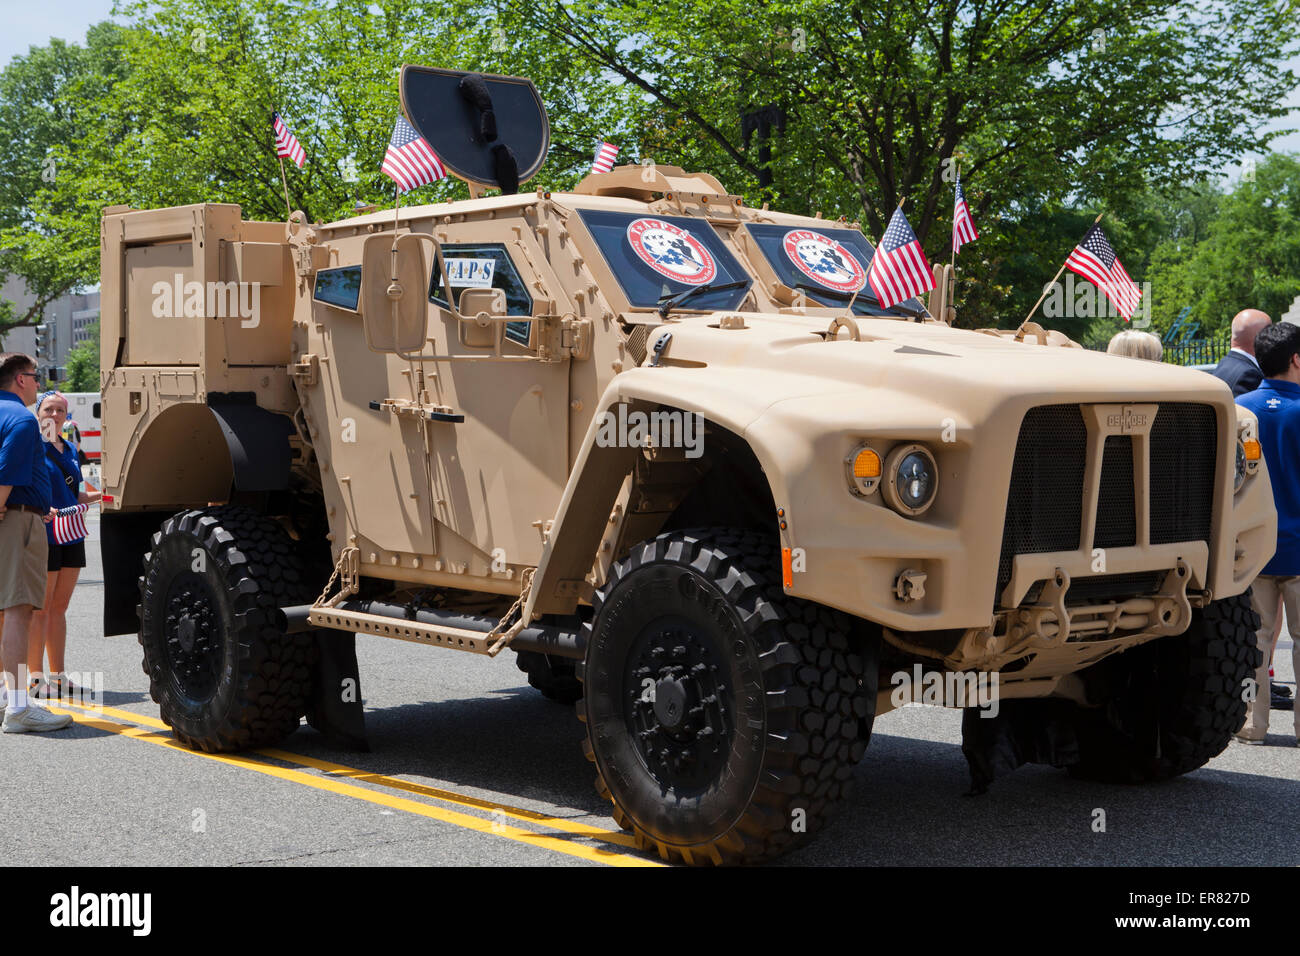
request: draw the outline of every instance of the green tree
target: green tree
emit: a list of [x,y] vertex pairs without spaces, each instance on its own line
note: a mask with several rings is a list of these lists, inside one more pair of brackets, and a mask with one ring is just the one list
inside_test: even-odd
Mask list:
[[1166,238],[1155,247],[1147,274],[1153,288],[1156,326],[1165,329],[1184,306],[1191,306],[1193,316],[1207,332],[1223,331],[1237,312],[1248,307],[1263,309],[1276,319],[1300,293],[1300,157],[1274,153],[1228,194],[1219,196],[1214,214],[1198,229]]
[[37,325],[50,302],[78,286],[98,282],[98,225],[100,208],[112,202],[111,174],[100,170],[85,149],[102,121],[102,104],[123,74],[122,31],[109,23],[90,28],[84,47],[57,40],[13,59],[0,74],[0,283],[17,275],[35,298],[31,306],[19,314],[10,301],[0,301],[0,336],[11,327]]
[[[959,303],[963,325],[1016,324],[1099,209],[1108,210],[1107,230],[1134,278],[1144,279],[1145,251],[1175,230],[1162,208],[1205,172],[1268,143],[1260,125],[1277,116],[1297,77],[1280,66],[1296,47],[1297,1],[1214,0],[1193,10],[1169,0],[938,0],[922,5],[894,0],[779,0],[755,6],[735,0],[549,0],[544,4],[458,0],[128,0],[116,10],[125,25],[99,24],[80,47],[56,41],[15,60],[0,74],[0,277],[21,276],[42,302],[97,278],[101,207],[121,202],[144,208],[205,201],[239,203],[246,218],[283,219],[284,193],[270,135],[270,112],[278,109],[307,149],[307,166],[287,169],[290,204],[316,221],[345,217],[357,202],[391,205],[394,187],[378,169],[399,106],[396,76],[403,61],[530,76],[535,80],[552,117],[551,157],[533,185],[567,189],[583,176],[601,138],[619,142],[623,161],[649,160],[711,171],[749,202],[849,218],[877,236],[900,197],[933,259],[947,259],[953,165],[959,160],[981,239],[962,251]],[[777,105],[787,119],[767,166],[760,161],[760,137],[743,133],[742,113]],[[417,189],[404,204],[465,197],[464,184],[446,181]],[[41,178],[52,155],[57,175]]]
[[[880,0],[784,0],[759,5],[733,0],[571,0],[536,5],[533,20],[577,55],[601,64],[643,94],[639,123],[628,132],[659,159],[707,168],[753,201],[763,172],[771,174],[770,196],[779,208],[847,215],[878,236],[901,198],[909,200],[908,217],[933,258],[947,259],[953,169],[959,160],[981,241],[964,252],[960,302],[979,322],[1018,321],[1082,232],[1045,236],[1041,219],[1070,219],[1069,209],[1112,210],[1122,222],[1138,197],[1150,190],[1178,188],[1268,142],[1260,124],[1278,115],[1297,78],[1281,66],[1295,49],[1297,5],[1218,0],[1192,8],[1169,0],[1025,0],[939,0],[925,4]],[[745,138],[740,114],[769,104],[782,108],[788,119],[769,168],[761,169],[757,142]]]
[[65,390],[73,392],[98,392],[100,388],[100,348],[99,323],[95,322],[88,330],[89,337],[69,351],[66,366],[66,379],[63,385]]

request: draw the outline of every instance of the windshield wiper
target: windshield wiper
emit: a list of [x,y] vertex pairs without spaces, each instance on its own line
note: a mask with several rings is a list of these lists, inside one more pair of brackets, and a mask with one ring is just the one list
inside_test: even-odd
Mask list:
[[661,318],[667,318],[669,311],[677,307],[694,296],[708,292],[723,291],[749,285],[750,279],[744,279],[721,284],[708,283],[690,288],[677,293],[671,293],[658,298],[658,310]]
[[[859,292],[856,297],[852,294],[826,288],[803,283],[796,283],[793,288],[817,294],[846,303],[856,300],[855,302],[874,303],[879,307],[878,301],[868,292],[864,294],[865,290]],[[912,318],[924,317],[927,313],[904,308],[900,305],[891,306],[886,312],[893,310]]]

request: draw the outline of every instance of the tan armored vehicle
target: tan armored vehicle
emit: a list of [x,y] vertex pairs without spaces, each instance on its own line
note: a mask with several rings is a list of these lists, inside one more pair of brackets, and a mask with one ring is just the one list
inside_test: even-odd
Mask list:
[[360,632],[493,657],[508,649],[543,694],[578,705],[600,791],[643,846],[688,863],[762,861],[814,832],[846,794],[876,718],[910,700],[964,709],[966,747],[976,788],[1019,761],[1046,760],[1084,777],[1146,781],[1191,771],[1221,751],[1241,724],[1256,656],[1247,587],[1275,549],[1275,513],[1251,418],[1218,380],[1199,372],[1084,351],[1053,331],[965,332],[948,325],[945,280],[931,300],[882,309],[861,281],[874,247],[851,225],[749,207],[711,176],[664,166],[629,166],[585,177],[571,194],[514,191],[539,169],[550,139],[546,115],[529,81],[408,67],[402,75],[403,111],[477,198],[370,214],[323,225],[245,221],[235,204],[105,212],[102,229],[106,633],[138,632],[153,696],[178,739],[209,752],[269,745],[308,721],[345,743],[363,740],[353,635]]

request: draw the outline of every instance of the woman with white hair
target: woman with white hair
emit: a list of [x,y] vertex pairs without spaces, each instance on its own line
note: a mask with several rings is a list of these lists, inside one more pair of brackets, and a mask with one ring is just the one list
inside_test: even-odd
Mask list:
[[1159,339],[1153,334],[1133,329],[1125,329],[1116,334],[1110,341],[1106,353],[1155,361],[1162,361],[1163,347]]
[[[54,539],[52,518],[57,510],[79,504],[88,504],[100,500],[100,493],[81,491],[82,476],[75,447],[63,438],[63,426],[68,416],[68,401],[61,393],[50,389],[39,396],[35,408],[45,446],[45,464],[49,477],[52,505],[46,528],[49,551],[44,607],[33,612],[28,635],[28,671],[31,681],[29,693],[43,699],[78,697],[82,689],[69,682],[65,673],[66,613],[81,570],[86,566],[85,538],[61,544]],[[44,662],[48,654],[49,669],[45,671]]]

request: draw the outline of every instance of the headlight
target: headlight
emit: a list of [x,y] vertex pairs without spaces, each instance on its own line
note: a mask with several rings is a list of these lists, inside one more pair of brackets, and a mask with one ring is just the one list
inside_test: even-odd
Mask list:
[[1247,465],[1246,452],[1244,444],[1240,439],[1236,445],[1235,465],[1234,488],[1234,494],[1240,491],[1244,483],[1247,476]]
[[938,469],[934,457],[924,446],[917,444],[907,444],[893,449],[886,458],[884,470],[883,493],[888,504],[903,515],[916,516],[925,512],[933,502],[937,491]]

